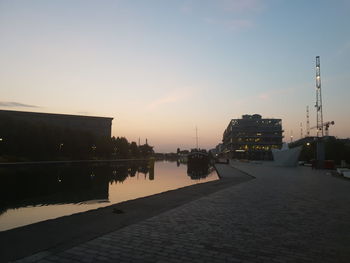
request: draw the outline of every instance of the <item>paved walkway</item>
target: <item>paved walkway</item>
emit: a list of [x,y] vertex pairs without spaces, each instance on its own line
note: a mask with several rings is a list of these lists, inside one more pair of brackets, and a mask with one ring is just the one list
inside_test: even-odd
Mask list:
[[[22,262],[35,261],[35,257],[41,262],[350,262],[350,181],[331,176],[324,171],[316,171],[309,168],[279,168],[256,164],[232,163],[230,164],[256,177],[255,179],[233,186],[196,200],[141,222],[120,229],[54,255],[44,253],[26,258]],[[234,176],[240,172],[220,164],[218,169],[223,171],[223,176]]]

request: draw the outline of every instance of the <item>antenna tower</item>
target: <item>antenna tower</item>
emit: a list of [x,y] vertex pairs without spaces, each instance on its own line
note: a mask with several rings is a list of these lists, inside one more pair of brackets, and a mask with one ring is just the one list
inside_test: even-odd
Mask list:
[[323,120],[322,105],[321,86],[320,66],[320,57],[318,56],[316,56],[316,106],[315,104],[317,115],[317,137],[323,137],[324,135]]
[[311,136],[310,135],[310,129],[309,114],[309,106],[307,106],[306,111],[306,116],[307,120],[306,125],[306,129],[307,137]]

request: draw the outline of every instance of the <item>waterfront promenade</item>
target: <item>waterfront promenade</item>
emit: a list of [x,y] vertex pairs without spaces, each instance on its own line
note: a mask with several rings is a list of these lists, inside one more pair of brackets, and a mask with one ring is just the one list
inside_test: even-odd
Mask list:
[[[21,262],[186,262],[350,262],[350,181],[333,176],[329,172],[322,170],[312,170],[306,167],[290,168],[280,168],[267,165],[235,162],[231,162],[232,167],[222,164],[217,167],[222,178],[247,178],[238,183],[201,197],[149,218],[129,225],[72,247],[53,252],[49,250],[24,258]],[[90,228],[96,227],[92,223]]]

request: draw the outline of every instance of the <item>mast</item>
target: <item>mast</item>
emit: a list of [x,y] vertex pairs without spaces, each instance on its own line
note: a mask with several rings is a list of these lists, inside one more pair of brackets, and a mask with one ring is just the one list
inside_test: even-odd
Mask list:
[[311,136],[310,135],[310,130],[309,115],[309,106],[307,106],[306,111],[306,120],[307,118],[306,127],[307,137]]
[[316,56],[316,105],[315,105],[317,113],[317,137],[323,137],[324,135],[323,120],[322,105],[321,86],[320,67],[320,57],[318,56]]

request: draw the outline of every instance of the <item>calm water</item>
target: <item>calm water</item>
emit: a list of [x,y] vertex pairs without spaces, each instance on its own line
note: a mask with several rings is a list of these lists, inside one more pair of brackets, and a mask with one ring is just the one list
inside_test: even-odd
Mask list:
[[72,165],[51,165],[20,168],[0,168],[0,231],[6,230],[33,223],[102,207],[128,200],[146,196],[194,184],[217,180],[217,173],[212,169],[201,171],[187,171],[187,165],[170,162],[155,162],[154,166],[146,162],[135,163],[102,165],[96,164]]

